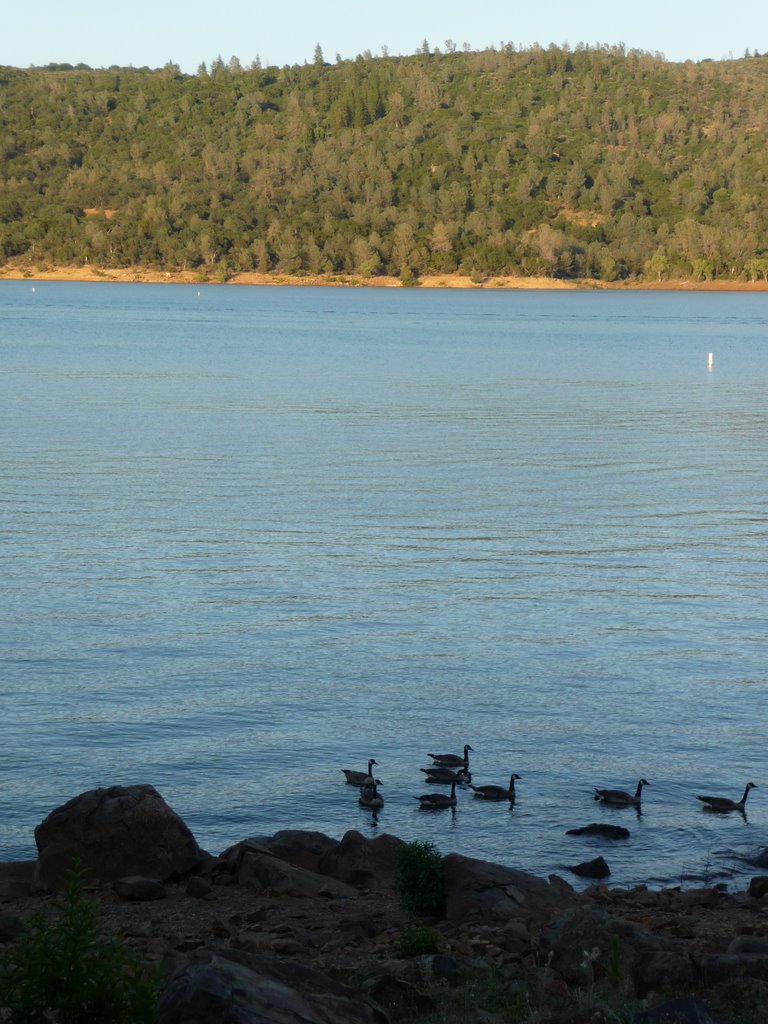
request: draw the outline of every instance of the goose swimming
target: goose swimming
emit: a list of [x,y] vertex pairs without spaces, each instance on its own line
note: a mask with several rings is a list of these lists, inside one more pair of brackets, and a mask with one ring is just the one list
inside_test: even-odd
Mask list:
[[511,773],[508,789],[498,785],[491,785],[475,786],[470,784],[470,788],[474,791],[474,796],[481,799],[498,801],[503,800],[514,801],[516,796],[515,789],[515,780],[521,779],[517,773]]
[[454,767],[456,768],[463,767],[468,769],[469,765],[468,752],[474,748],[467,744],[464,747],[464,752],[463,756],[451,753],[439,754],[428,753],[428,756],[432,758],[435,765],[442,767]]
[[636,791],[634,795],[624,791],[607,789],[601,789],[595,788],[595,794],[594,799],[609,804],[619,806],[639,806],[641,802],[641,794],[643,786],[651,784],[646,779],[641,778],[638,783]]
[[442,783],[449,784],[454,780],[458,783],[462,784],[471,782],[471,775],[466,768],[461,768],[455,771],[450,768],[435,766],[425,768],[420,769],[426,776],[426,781],[433,783]]
[[378,779],[373,779],[370,785],[367,785],[361,788],[358,803],[364,807],[376,809],[383,807],[384,801],[383,797],[378,792],[377,787],[384,784]]
[[420,809],[442,809],[455,807],[457,802],[455,790],[456,790],[456,780],[451,781],[451,790],[450,795],[439,793],[434,793],[426,794],[414,798],[420,802]]
[[751,789],[757,788],[756,783],[748,782],[741,800],[736,801],[725,798],[712,796],[704,796],[698,795],[697,799],[705,805],[705,809],[718,812],[726,812],[734,810],[744,811],[747,798]]
[[342,771],[348,784],[360,787],[364,786],[373,782],[372,767],[377,764],[376,759],[369,759],[367,772],[344,769]]

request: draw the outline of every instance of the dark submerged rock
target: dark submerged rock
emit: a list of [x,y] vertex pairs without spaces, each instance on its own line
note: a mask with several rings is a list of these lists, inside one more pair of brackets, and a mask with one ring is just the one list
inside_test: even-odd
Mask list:
[[607,863],[602,856],[600,856],[592,860],[575,865],[568,868],[571,872],[583,877],[600,879],[610,876],[610,869]]
[[745,862],[751,865],[759,868],[768,869],[768,848],[765,848],[753,856],[744,858]]
[[603,823],[594,823],[581,827],[568,830],[565,834],[578,836],[585,835],[595,835],[614,840],[630,838],[630,834],[629,830],[621,826],[614,825]]

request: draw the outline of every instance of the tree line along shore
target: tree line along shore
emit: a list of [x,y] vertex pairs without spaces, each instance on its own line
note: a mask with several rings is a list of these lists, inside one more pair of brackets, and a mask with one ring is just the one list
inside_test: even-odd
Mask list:
[[311,63],[277,68],[217,59],[188,76],[172,63],[160,69],[51,65],[42,69],[0,67],[0,276],[227,281],[258,283],[357,283],[448,286],[626,286],[747,288],[768,286],[768,208],[762,200],[768,174],[768,56],[748,55],[738,60],[673,63],[656,54],[608,46],[501,48],[459,52],[448,40],[443,50],[423,46],[414,56],[371,55],[328,63],[318,48]]

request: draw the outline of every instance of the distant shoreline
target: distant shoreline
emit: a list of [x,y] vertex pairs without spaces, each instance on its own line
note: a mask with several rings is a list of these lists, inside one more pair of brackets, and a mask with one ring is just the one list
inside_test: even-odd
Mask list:
[[[210,284],[262,286],[306,286],[396,288],[405,287],[399,278],[382,276],[366,278],[340,274],[294,276],[278,273],[241,272],[233,274],[224,280],[214,274],[208,275],[195,271],[166,272],[138,267],[104,269],[88,266],[29,267],[8,264],[0,267],[0,280],[131,283]],[[462,274],[426,275],[418,279],[418,287],[437,289],[536,290],[660,290],[710,292],[768,292],[768,281],[720,280],[699,282],[683,279],[655,281],[607,282],[590,279],[568,280],[544,277],[490,276],[479,280]]]

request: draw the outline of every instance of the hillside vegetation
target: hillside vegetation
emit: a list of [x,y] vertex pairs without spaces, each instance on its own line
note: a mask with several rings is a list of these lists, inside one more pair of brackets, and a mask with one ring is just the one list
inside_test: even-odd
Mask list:
[[244,69],[235,57],[189,77],[172,64],[162,69],[0,68],[0,261],[191,270],[222,279],[239,270],[301,274],[399,275],[408,284],[427,272],[644,280],[768,279],[768,55],[718,62],[672,64],[655,55],[615,47],[429,52],[427,47],[412,57],[369,56],[328,65],[318,51],[312,65]]

